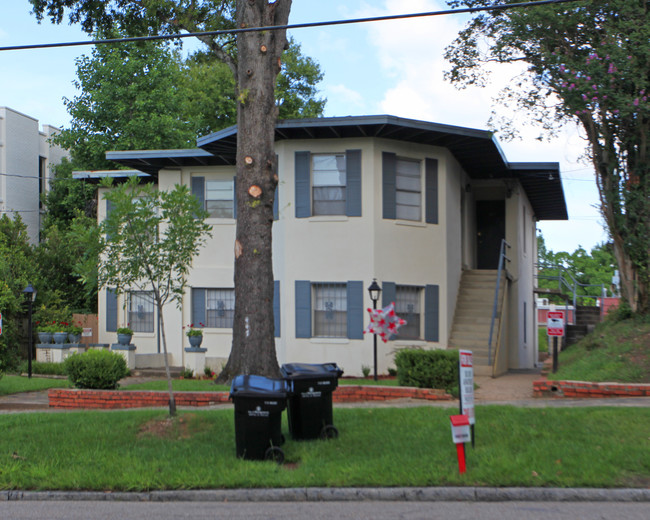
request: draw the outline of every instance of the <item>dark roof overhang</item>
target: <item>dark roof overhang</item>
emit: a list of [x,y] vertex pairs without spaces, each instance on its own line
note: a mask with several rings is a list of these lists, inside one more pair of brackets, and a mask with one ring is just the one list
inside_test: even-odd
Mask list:
[[[566,220],[568,217],[558,163],[508,163],[492,132],[487,131],[415,120],[386,115],[287,120],[277,121],[275,135],[275,141],[362,138],[381,138],[447,148],[472,179],[518,179],[526,192],[538,220]],[[236,165],[237,127],[232,126],[197,139],[197,149],[187,150],[165,150],[108,152],[106,158],[123,165],[157,176],[159,169],[188,166],[223,165]]]
[[106,158],[117,163],[149,174],[157,178],[159,171],[164,168],[195,166],[234,165],[234,158],[224,157],[216,155],[204,150],[196,148],[197,149],[159,150],[110,151],[106,153]]

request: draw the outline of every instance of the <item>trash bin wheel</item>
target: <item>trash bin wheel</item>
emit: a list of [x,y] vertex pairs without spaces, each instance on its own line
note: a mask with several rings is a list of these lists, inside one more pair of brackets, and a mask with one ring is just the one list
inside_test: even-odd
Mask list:
[[285,458],[284,453],[282,449],[276,446],[271,446],[266,450],[264,460],[272,460],[278,464],[282,464]]
[[322,429],[320,433],[320,438],[324,440],[326,440],[338,438],[339,434],[338,429],[332,425],[325,425]]

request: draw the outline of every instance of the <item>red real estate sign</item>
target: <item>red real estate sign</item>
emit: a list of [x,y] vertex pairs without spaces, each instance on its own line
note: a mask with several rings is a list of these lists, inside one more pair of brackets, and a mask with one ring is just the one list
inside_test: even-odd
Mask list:
[[564,311],[549,311],[547,317],[547,332],[548,336],[564,336]]

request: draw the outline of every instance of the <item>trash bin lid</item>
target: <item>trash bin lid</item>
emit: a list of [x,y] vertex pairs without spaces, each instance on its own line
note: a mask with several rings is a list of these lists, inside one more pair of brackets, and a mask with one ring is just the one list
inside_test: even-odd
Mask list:
[[330,379],[339,378],[344,372],[334,363],[315,364],[299,363],[292,363],[290,364],[283,364],[281,367],[281,372],[285,378],[294,380],[299,379],[307,379],[330,378]]
[[288,386],[285,380],[279,379],[271,379],[263,376],[255,375],[238,375],[232,381],[231,386],[230,397],[258,397],[281,398],[286,398],[288,390]]

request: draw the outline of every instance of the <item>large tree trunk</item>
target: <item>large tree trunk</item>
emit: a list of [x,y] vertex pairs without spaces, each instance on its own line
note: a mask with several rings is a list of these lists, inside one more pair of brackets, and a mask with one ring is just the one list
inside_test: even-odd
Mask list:
[[[274,337],[272,241],[273,205],[277,180],[274,135],[277,113],[274,96],[274,86],[281,67],[281,55],[287,44],[286,30],[240,33],[237,38],[238,131],[237,144],[237,179],[236,184],[237,220],[235,251],[235,309],[232,350],[228,361],[217,381],[226,382],[239,374],[255,374],[273,377],[279,376]],[[292,0],[237,0],[237,27],[287,25]]]

